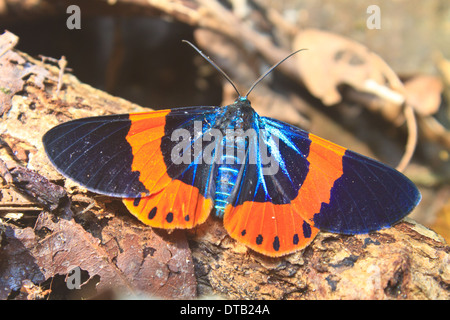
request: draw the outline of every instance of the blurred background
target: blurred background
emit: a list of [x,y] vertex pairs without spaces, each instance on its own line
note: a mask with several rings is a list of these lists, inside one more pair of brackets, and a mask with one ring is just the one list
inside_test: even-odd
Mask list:
[[445,0],[350,1],[314,0],[175,0],[171,1],[143,0],[86,0],[82,1],[20,0],[0,0],[0,33],[7,29],[20,37],[18,49],[34,57],[41,55],[58,59],[65,55],[72,73],[83,82],[148,108],[156,109],[198,105],[220,105],[232,103],[237,95],[220,74],[189,46],[180,41],[184,39],[193,42],[216,62],[234,81],[243,94],[258,76],[279,60],[295,50],[308,49],[285,62],[257,87],[250,96],[253,106],[261,115],[274,117],[291,123],[350,149],[378,159],[401,170],[417,184],[423,195],[423,201],[410,217],[436,231],[450,242],[450,111],[448,103],[450,96],[450,2]]

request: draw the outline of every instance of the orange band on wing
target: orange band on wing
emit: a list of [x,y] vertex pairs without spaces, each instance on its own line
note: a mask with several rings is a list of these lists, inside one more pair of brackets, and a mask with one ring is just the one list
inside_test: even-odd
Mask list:
[[206,199],[200,194],[198,189],[192,186],[186,184],[179,180],[174,180],[163,190],[153,195],[140,198],[135,198],[123,199],[123,201],[129,211],[145,224],[158,228],[171,229],[179,228],[188,229],[204,222],[209,215],[213,207],[213,201],[210,199]]
[[312,227],[303,220],[300,215],[294,212],[290,204],[277,205],[270,202],[255,202],[247,201],[236,207],[229,205],[225,208],[224,221],[224,226],[231,237],[244,244],[255,251],[269,256],[276,257],[285,255],[306,247],[316,236],[318,229]]
[[131,126],[126,138],[128,142],[131,146],[133,155],[132,170],[140,172],[139,180],[149,191],[149,195],[161,190],[167,186],[172,180],[167,174],[167,170],[161,150],[161,139],[165,134],[165,117],[171,110],[165,110],[161,111],[130,114]]
[[311,141],[309,154],[307,158],[309,165],[309,170],[305,180],[299,191],[298,195],[291,203],[295,211],[299,213],[309,224],[313,225],[313,220],[314,214],[319,213],[323,202],[329,203],[331,194],[331,190],[336,180],[341,177],[343,173],[342,158],[347,148],[339,146],[312,134],[308,134]]

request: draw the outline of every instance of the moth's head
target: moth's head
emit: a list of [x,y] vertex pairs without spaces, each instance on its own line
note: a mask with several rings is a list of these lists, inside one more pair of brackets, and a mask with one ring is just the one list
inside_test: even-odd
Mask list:
[[251,105],[251,101],[249,100],[247,96],[241,97],[243,96],[239,96],[235,101],[234,104],[244,104]]

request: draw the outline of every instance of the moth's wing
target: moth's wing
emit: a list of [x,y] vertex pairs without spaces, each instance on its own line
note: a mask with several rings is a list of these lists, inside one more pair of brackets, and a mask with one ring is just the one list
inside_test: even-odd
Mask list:
[[43,137],[43,142],[47,155],[54,166],[65,176],[73,180],[91,191],[117,197],[133,197],[149,192],[140,179],[140,171],[134,169],[136,160],[131,144],[127,139],[133,126],[137,123],[136,118],[146,118],[146,125],[145,130],[150,133],[147,142],[156,144],[164,134],[165,117],[168,111],[161,111],[141,114],[130,114],[103,116],[79,119],[63,123],[49,130]]
[[[322,230],[346,234],[361,234],[391,226],[409,214],[420,202],[421,194],[413,182],[400,172],[380,162],[354,152],[280,121],[266,118],[266,122],[273,132],[291,132],[291,137],[307,137],[309,144],[308,152],[305,156],[308,164],[308,174],[298,189],[297,195],[291,202],[295,210],[299,212],[310,224]],[[286,135],[282,138],[292,142],[290,137]],[[295,166],[287,170],[291,172],[295,170]]]
[[[164,189],[151,192],[150,196],[124,199],[124,203],[130,212],[143,222],[153,227],[169,229],[180,228],[191,228],[204,222],[209,215],[214,205],[212,198],[212,192],[214,179],[213,166],[202,161],[203,149],[202,138],[213,126],[215,122],[220,116],[218,112],[221,107],[210,107],[201,111],[196,108],[190,110],[186,109],[173,111],[166,116],[165,133],[159,142],[160,158],[159,163],[164,163],[164,174],[148,165],[150,160],[146,155],[153,147],[140,144],[138,137],[131,139],[133,145],[138,146],[141,155],[137,160],[137,168],[146,168],[146,173],[142,178],[143,184],[150,190],[162,189],[159,187],[164,184]],[[179,143],[183,140],[179,137],[184,137],[183,141],[188,143]],[[166,184],[167,176],[170,181]]]
[[[295,197],[297,190],[296,185],[300,184],[306,177],[308,170],[306,158],[308,143],[306,136],[294,136],[284,140],[276,139],[279,135],[273,135],[267,130],[262,130],[265,126],[261,123],[255,123],[254,128],[258,138],[253,140],[246,150],[246,162],[238,180],[237,194],[234,201],[225,208],[224,225],[230,236],[243,243],[255,251],[270,256],[282,256],[306,247],[314,238],[318,230],[306,221],[290,204],[290,199]],[[289,131],[283,134],[289,135]]]
[[292,253],[306,247],[314,238],[319,230],[309,224],[288,204],[275,204],[269,201],[265,202],[247,201],[238,206],[228,205],[225,210],[224,221],[224,226],[231,237],[246,245],[253,250],[268,256],[277,257]]
[[196,186],[184,183],[174,178],[164,189],[157,193],[149,196],[133,198],[124,198],[123,202],[129,211],[144,223],[152,227],[167,229],[189,229],[204,222],[208,217],[213,208],[213,200],[204,196]]
[[[269,150],[272,157],[272,162],[277,164],[279,170],[272,174],[263,174],[260,164],[254,165],[249,164],[241,180],[241,191],[234,204],[228,207],[224,218],[225,226],[231,235],[248,244],[251,248],[262,253],[275,256],[284,254],[297,250],[308,243],[318,229],[345,234],[365,233],[390,226],[404,217],[418,204],[421,196],[415,185],[401,173],[377,161],[355,153],[288,124],[269,118],[261,118],[261,126],[269,133],[260,145]],[[286,216],[295,228],[287,231],[285,225]],[[249,209],[255,202],[262,209],[256,210]],[[310,232],[301,233],[306,225],[310,225]],[[291,208],[286,212],[280,209],[286,204]],[[250,226],[254,231],[248,232]],[[297,237],[304,241],[297,241]]]
[[[196,120],[201,120],[205,117],[213,117],[218,107],[190,107],[151,112],[86,118],[72,121],[59,125],[48,131],[43,138],[44,147],[50,160],[62,174],[94,192],[116,197],[128,198],[125,203],[131,212],[144,222],[152,225],[148,218],[154,216],[156,221],[163,216],[169,228],[184,227],[188,228],[204,221],[209,214],[213,201],[206,199],[207,186],[203,182],[208,173],[207,166],[174,165],[170,146],[178,142],[172,140],[172,133],[178,129],[183,130]],[[160,208],[157,214],[152,211],[154,207]],[[155,226],[165,227],[160,220]],[[185,221],[184,225],[176,221]]]

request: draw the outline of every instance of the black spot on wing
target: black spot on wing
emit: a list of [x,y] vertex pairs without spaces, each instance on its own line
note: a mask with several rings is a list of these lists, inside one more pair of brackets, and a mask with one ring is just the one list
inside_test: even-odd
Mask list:
[[166,221],[169,223],[173,222],[173,220],[174,216],[172,212],[168,212],[168,214],[166,216]]
[[275,236],[273,243],[273,247],[275,251],[279,251],[280,247],[280,243],[279,238],[278,236]]
[[157,211],[157,207],[153,207],[150,211],[148,215],[148,219],[152,220],[156,215]]

